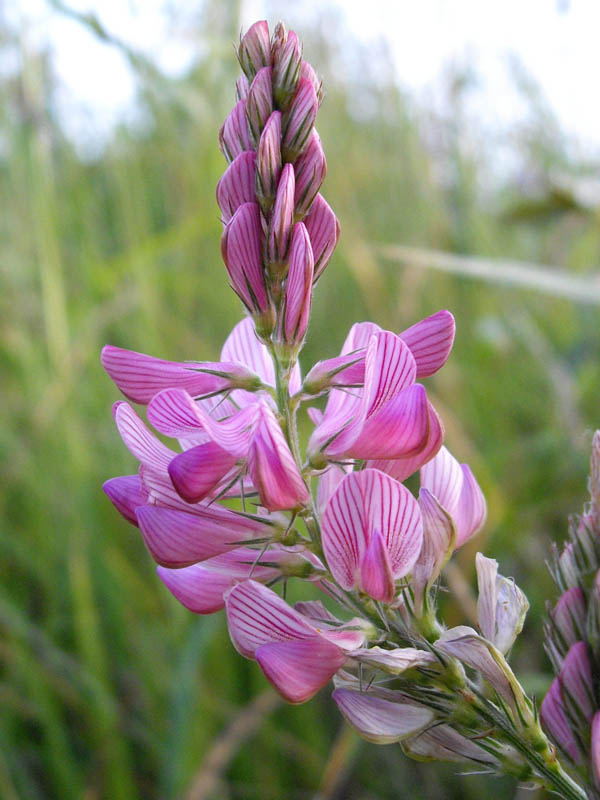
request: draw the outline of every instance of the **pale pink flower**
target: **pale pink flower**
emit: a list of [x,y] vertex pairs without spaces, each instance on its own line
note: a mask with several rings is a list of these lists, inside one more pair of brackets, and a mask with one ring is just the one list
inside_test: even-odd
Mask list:
[[250,81],[258,70],[264,66],[270,66],[271,62],[271,41],[267,22],[263,20],[255,23],[249,28],[245,35],[241,38],[237,53],[240,66]]

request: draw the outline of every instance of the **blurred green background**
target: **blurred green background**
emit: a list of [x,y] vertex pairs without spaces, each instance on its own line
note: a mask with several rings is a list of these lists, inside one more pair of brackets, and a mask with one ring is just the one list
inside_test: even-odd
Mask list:
[[[396,746],[377,747],[360,741],[342,722],[326,691],[301,708],[279,704],[256,665],[240,658],[231,648],[222,615],[200,619],[180,607],[161,584],[136,529],[121,520],[100,490],[103,480],[135,468],[112,423],[110,409],[119,394],[100,368],[99,351],[106,342],[173,359],[216,359],[225,335],[241,316],[240,304],[228,287],[218,248],[221,228],[213,190],[225,164],[217,146],[217,129],[233,104],[237,69],[231,45],[241,28],[237,3],[205,2],[197,28],[203,44],[193,68],[183,78],[168,78],[137,53],[119,47],[138,76],[140,123],[118,127],[94,157],[83,158],[61,129],[51,57],[7,25],[1,34],[0,53],[20,52],[19,69],[0,72],[1,257],[0,362],[2,370],[0,596],[0,798],[129,799],[137,798],[343,800],[520,797],[511,780],[459,775],[461,768],[411,763]],[[319,24],[300,30],[307,57],[325,79],[326,97],[317,123],[330,164],[324,193],[342,223],[342,240],[317,290],[303,366],[336,353],[352,321],[369,319],[397,331],[441,307],[457,316],[457,342],[447,367],[426,383],[447,427],[447,444],[459,458],[470,462],[489,499],[489,520],[484,533],[462,550],[448,574],[447,619],[455,624],[473,614],[473,556],[478,548],[495,557],[529,595],[532,608],[513,661],[526,686],[540,697],[549,683],[549,667],[541,646],[543,603],[553,593],[545,564],[552,540],[564,539],[568,515],[583,503],[591,432],[600,424],[600,333],[597,305],[573,298],[586,286],[598,296],[600,207],[580,199],[579,182],[600,168],[579,159],[536,88],[523,77],[519,87],[529,108],[528,123],[489,135],[475,129],[463,108],[473,77],[468,70],[448,72],[442,112],[421,108],[396,87],[383,50],[376,57],[349,39],[343,53],[322,34],[336,19],[325,5]],[[554,295],[542,288],[540,273],[506,263],[510,260],[552,265],[546,271],[566,277]],[[437,251],[484,258],[479,278],[464,274],[473,263],[459,258],[448,273],[431,267],[442,260]],[[496,155],[509,147],[520,182],[498,176]],[[87,17],[80,20],[102,39],[111,36]],[[401,260],[381,245],[404,245]],[[501,283],[525,280],[530,288]]]

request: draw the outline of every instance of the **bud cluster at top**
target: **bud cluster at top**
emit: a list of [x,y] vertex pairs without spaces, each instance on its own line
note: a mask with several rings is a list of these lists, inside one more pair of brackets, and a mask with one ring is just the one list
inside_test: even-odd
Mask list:
[[279,22],[271,38],[266,21],[254,24],[242,38],[238,50],[238,57],[243,73],[236,83],[238,101],[219,132],[220,147],[229,165],[216,190],[224,227],[222,253],[232,286],[254,319],[258,335],[266,342],[272,342],[281,361],[290,363],[298,353],[307,329],[313,286],[327,265],[339,236],[339,223],[319,191],[326,174],[326,159],[314,124],[322,97],[321,85],[313,68],[302,57],[302,47],[295,32],[289,31]]

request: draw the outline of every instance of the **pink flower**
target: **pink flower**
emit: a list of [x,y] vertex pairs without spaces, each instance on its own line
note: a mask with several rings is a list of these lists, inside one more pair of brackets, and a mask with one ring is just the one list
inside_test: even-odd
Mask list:
[[258,144],[262,132],[268,119],[273,111],[273,101],[272,68],[264,66],[259,70],[251,83],[246,101],[246,114],[250,133],[255,144]]
[[322,519],[322,543],[328,566],[339,585],[346,591],[357,587],[377,600],[389,603],[395,596],[395,581],[410,572],[420,552],[423,532],[421,516],[417,502],[402,484],[374,469],[366,469],[346,475],[331,496]]
[[228,223],[241,205],[256,202],[255,183],[256,153],[250,151],[245,151],[237,156],[230,164],[217,185],[216,194],[218,203],[222,213],[222,220],[224,224]]
[[263,212],[267,213],[271,208],[274,202],[282,168],[280,147],[281,143],[281,112],[275,110],[267,120],[263,130],[258,144],[256,160],[256,193]]
[[[340,236],[340,225],[334,213],[321,194],[317,194],[307,215],[304,219],[304,224],[310,236],[314,259],[314,269],[313,282],[317,281],[329,262]],[[303,203],[301,195],[298,202],[301,208]],[[303,172],[299,180],[303,182],[305,176]]]
[[304,150],[308,142],[318,111],[318,99],[312,81],[306,78],[301,78],[296,92],[284,117],[282,152],[286,161],[294,162]]
[[364,640],[364,634],[349,623],[347,627],[334,626],[325,621],[315,622],[305,615],[291,608],[273,591],[252,580],[247,580],[236,585],[225,595],[228,625],[231,638],[236,649],[245,657],[257,660],[266,676],[285,699],[292,703],[301,703],[311,698],[343,665],[346,660],[346,653],[360,647]]
[[269,31],[267,22],[263,20],[253,24],[241,39],[237,54],[240,65],[247,77],[251,80],[258,70],[264,66],[270,66],[271,62],[271,44]]
[[297,223],[293,229],[290,246],[289,259],[289,268],[285,288],[281,335],[282,341],[296,353],[303,341],[307,330],[312,298],[313,270],[313,256],[310,239],[305,226],[301,223]]
[[313,129],[304,153],[295,161],[294,168],[296,177],[295,194],[295,203],[297,219],[303,217],[309,210],[325,178],[327,169],[325,156],[318,133]]
[[251,138],[246,115],[246,99],[240,99],[225,121],[219,133],[219,144],[222,152],[228,162],[232,162],[241,152],[252,150],[253,143]]
[[581,762],[581,753],[572,732],[564,710],[560,683],[559,679],[555,678],[541,704],[540,713],[542,724],[553,740],[570,759],[573,763],[577,764]]
[[[323,466],[324,459],[335,460],[346,458],[369,459],[369,466],[378,467],[380,460],[402,460],[395,478],[402,479],[435,454],[442,443],[443,431],[437,415],[428,400],[423,386],[415,383],[417,366],[409,347],[394,333],[381,331],[369,336],[368,343],[360,342],[360,347],[366,344],[364,385],[355,393],[332,390],[322,420],[314,432],[309,443],[309,457],[314,466]],[[347,341],[344,350],[350,353],[355,347]]]

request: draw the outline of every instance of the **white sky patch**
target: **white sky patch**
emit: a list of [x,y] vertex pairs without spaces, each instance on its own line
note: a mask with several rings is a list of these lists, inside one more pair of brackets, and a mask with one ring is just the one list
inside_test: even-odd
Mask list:
[[[600,151],[600,109],[597,82],[600,71],[600,48],[597,43],[600,26],[600,3],[595,0],[517,0],[418,0],[332,0],[352,35],[376,48],[384,40],[390,49],[400,85],[434,108],[449,66],[472,67],[479,80],[471,99],[473,109],[486,127],[505,125],[521,118],[525,112],[511,76],[510,61],[516,58],[539,85],[565,131],[579,139],[587,152]],[[52,49],[54,68],[61,87],[60,98],[66,130],[73,138],[106,137],[118,121],[131,118],[136,83],[125,57],[113,47],[101,42],[83,26],[53,11],[44,0],[22,0],[20,8],[4,8],[3,14],[13,26],[22,29],[31,45],[45,44]],[[202,2],[175,5],[164,0],[71,0],[72,9],[95,12],[109,31],[148,56],[169,75],[182,74],[193,61],[199,41],[186,35],[190,23],[201,12]],[[322,6],[302,0],[290,5],[290,20],[301,31],[301,19],[317,19]],[[265,16],[272,5],[266,0],[244,0],[241,19],[244,26]],[[343,28],[332,32],[342,47]]]

